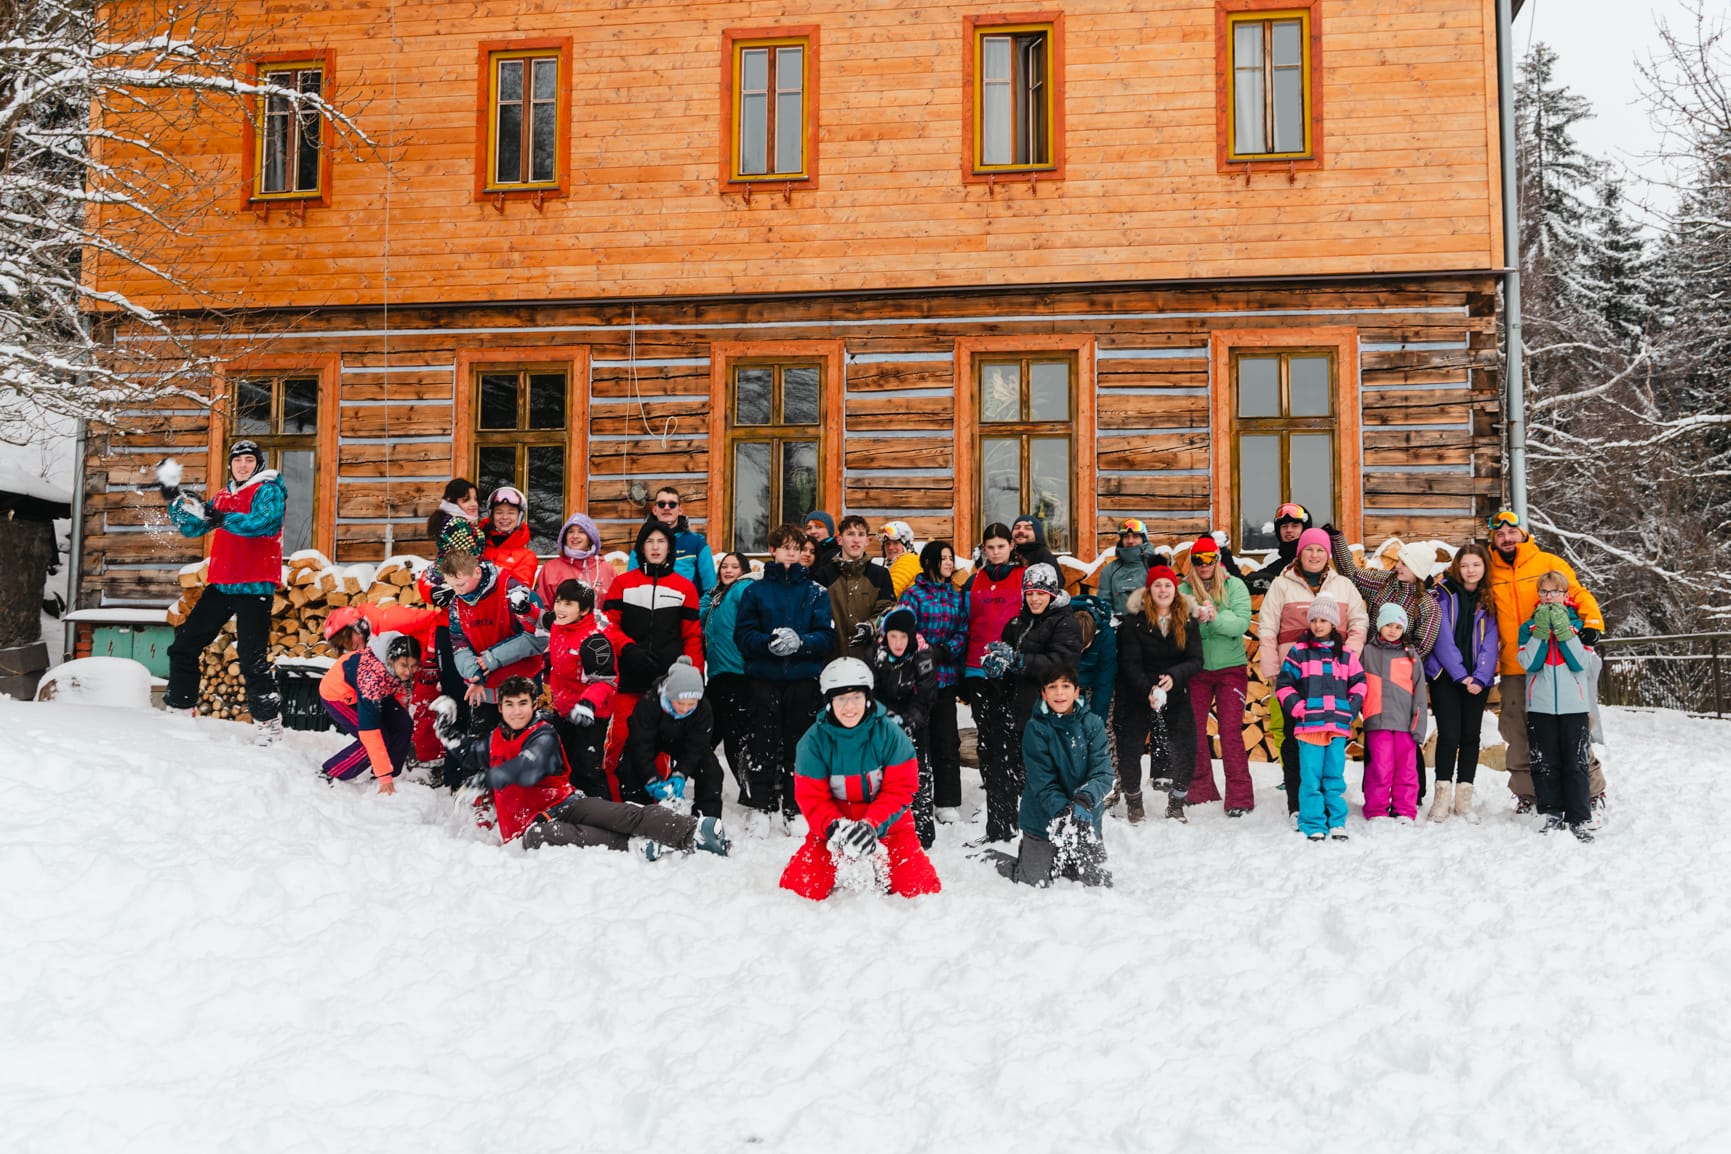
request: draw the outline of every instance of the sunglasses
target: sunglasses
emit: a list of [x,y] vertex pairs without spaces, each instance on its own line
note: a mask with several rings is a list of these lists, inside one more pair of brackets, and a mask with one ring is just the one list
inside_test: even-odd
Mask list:
[[662,509],[676,509],[681,505],[677,499],[672,501],[658,500],[655,503],[655,507]]

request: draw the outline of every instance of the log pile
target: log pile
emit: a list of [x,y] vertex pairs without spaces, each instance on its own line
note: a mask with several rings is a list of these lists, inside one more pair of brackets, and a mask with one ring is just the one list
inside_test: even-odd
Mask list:
[[[415,579],[427,562],[413,555],[392,558],[376,568],[366,565],[335,567],[322,554],[311,550],[295,554],[284,568],[283,585],[273,597],[268,656],[273,663],[280,658],[308,659],[333,658],[337,655],[323,640],[323,628],[330,611],[340,607],[367,603],[424,606]],[[198,709],[200,715],[240,721],[250,721],[238,653],[233,619],[200,657],[202,687]],[[168,612],[168,624],[178,628],[204,593],[208,564],[202,563],[185,568],[180,574],[181,598]]]

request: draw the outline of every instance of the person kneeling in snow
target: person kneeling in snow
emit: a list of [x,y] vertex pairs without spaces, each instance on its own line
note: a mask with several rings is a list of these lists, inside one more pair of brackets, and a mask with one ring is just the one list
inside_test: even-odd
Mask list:
[[627,851],[638,838],[637,850],[652,861],[668,849],[726,854],[730,846],[718,817],[693,818],[660,806],[642,806],[589,797],[571,786],[567,762],[550,714],[536,712],[536,685],[526,677],[512,676],[499,687],[497,704],[502,720],[497,730],[464,743],[455,723],[455,701],[442,698],[441,738],[454,750],[465,771],[483,775],[492,792],[499,833],[505,844],[521,837],[527,849],[548,845],[602,846]]
[[714,753],[713,712],[704,697],[704,678],[688,658],[682,655],[638,702],[630,718],[630,727],[618,772],[624,800],[662,803],[681,808],[689,797],[697,814],[719,817],[722,807],[723,771]]
[[1101,829],[1104,801],[1113,784],[1113,768],[1105,724],[1079,697],[1078,675],[1071,669],[1061,669],[1045,677],[1039,702],[1022,734],[1022,755],[1028,777],[1017,814],[1022,837],[1017,858],[995,853],[1000,872],[1015,882],[1044,887],[1060,876],[1092,886],[1111,886]]
[[869,861],[879,887],[908,898],[941,890],[936,871],[918,843],[911,812],[918,785],[918,764],[913,744],[901,727],[872,696],[874,681],[871,669],[859,659],[841,658],[826,665],[818,680],[827,705],[797,745],[794,775],[795,797],[811,831],[784,871],[780,886],[817,901],[829,897],[837,884],[838,864],[847,869]]
[[319,689],[322,703],[339,730],[357,739],[324,762],[321,771],[328,780],[352,780],[369,763],[381,794],[395,793],[393,777],[400,772],[412,746],[413,725],[407,700],[422,659],[422,645],[413,635],[391,632],[372,634],[372,619],[357,608],[344,607],[333,612],[325,623],[324,638],[344,655],[323,674]]

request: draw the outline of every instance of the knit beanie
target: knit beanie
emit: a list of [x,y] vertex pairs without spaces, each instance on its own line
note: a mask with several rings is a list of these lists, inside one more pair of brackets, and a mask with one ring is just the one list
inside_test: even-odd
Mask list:
[[700,700],[704,694],[704,676],[697,670],[689,657],[682,654],[669,669],[663,680],[660,694],[664,705],[675,701]]
[[815,510],[807,514],[806,522],[816,520],[825,526],[828,538],[833,538],[835,534],[835,522],[832,515],[824,511]]
[[1436,568],[1435,549],[1418,544],[1404,544],[1397,553],[1398,560],[1406,565],[1412,572],[1417,580],[1422,583],[1432,575]]
[[1046,592],[1055,595],[1062,592],[1062,585],[1054,568],[1050,564],[1038,563],[1028,567],[1023,576],[1023,593],[1034,591]]
[[1179,582],[1176,572],[1169,566],[1162,564],[1157,564],[1150,567],[1145,580],[1145,588],[1151,588],[1155,581],[1163,579],[1169,581],[1176,586]]
[[1299,552],[1310,546],[1319,546],[1332,555],[1332,542],[1328,533],[1319,528],[1311,528],[1304,531],[1300,536],[1297,543],[1297,548]]
[[1393,602],[1383,605],[1378,614],[1375,627],[1379,631],[1390,624],[1399,624],[1404,631],[1410,627],[1410,622],[1408,614],[1402,606]]
[[886,613],[882,620],[881,631],[884,635],[893,630],[906,633],[911,643],[917,634],[917,617],[913,610],[906,606],[898,605]]
[[439,559],[453,552],[466,552],[475,557],[482,556],[485,544],[478,524],[463,517],[450,517],[440,529],[436,546]]
[[1321,619],[1329,621],[1337,630],[1341,628],[1341,616],[1339,604],[1332,595],[1323,593],[1317,595],[1311,602],[1307,610],[1307,621]]

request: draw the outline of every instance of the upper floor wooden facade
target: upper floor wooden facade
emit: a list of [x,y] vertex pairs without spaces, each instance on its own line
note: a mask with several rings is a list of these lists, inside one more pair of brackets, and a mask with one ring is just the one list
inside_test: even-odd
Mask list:
[[[263,68],[319,85],[380,147],[353,155],[312,127],[319,155],[296,154],[292,115],[209,123],[165,144],[235,193],[157,257],[210,295],[197,301],[106,260],[92,261],[95,279],[155,307],[296,308],[993,286],[1491,270],[1501,265],[1494,0],[965,0],[961,2],[697,0],[445,0],[393,5],[382,0],[273,0],[236,6]],[[1262,99],[1288,140],[1242,141]],[[1299,40],[1275,31],[1239,30],[1240,20],[1291,21]],[[761,135],[774,107],[781,153],[765,157]],[[1017,135],[1000,154],[982,138],[998,122]],[[759,72],[777,48],[797,48],[769,78]],[[1276,96],[1297,102],[1301,123],[1276,110]],[[495,180],[508,165],[521,165],[516,185]]]

